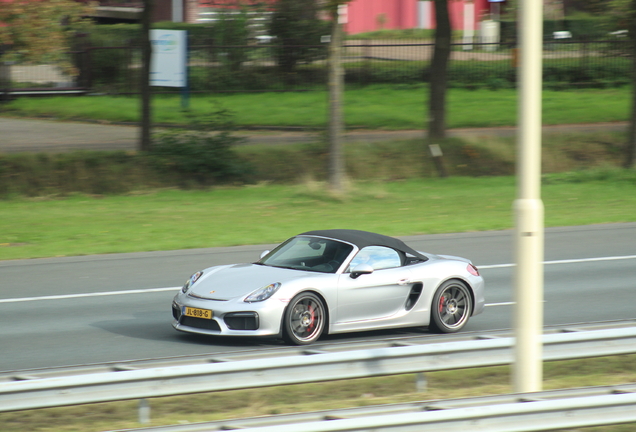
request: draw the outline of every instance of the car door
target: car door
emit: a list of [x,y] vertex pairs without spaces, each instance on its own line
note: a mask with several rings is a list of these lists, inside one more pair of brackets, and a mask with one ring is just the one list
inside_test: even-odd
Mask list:
[[[404,309],[406,300],[411,288],[411,273],[408,267],[402,266],[403,261],[401,255],[396,251],[387,247],[375,246],[370,246],[360,250],[349,266],[348,270],[339,276],[338,287],[338,303],[336,317],[337,324],[380,319],[389,317]],[[370,274],[362,274],[355,278],[351,278],[351,270],[361,263],[368,264],[375,270]]]

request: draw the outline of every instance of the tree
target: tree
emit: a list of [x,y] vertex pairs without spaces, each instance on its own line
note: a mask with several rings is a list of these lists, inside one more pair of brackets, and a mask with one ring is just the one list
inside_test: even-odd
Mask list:
[[632,92],[631,109],[627,139],[625,146],[625,150],[623,164],[624,168],[636,168],[636,0],[610,0],[605,16],[609,28],[614,30],[619,29],[628,30],[628,34],[631,42],[631,55],[633,64],[632,71]]
[[84,17],[90,15],[91,7],[73,0],[50,0],[42,1],[14,0],[3,4],[0,8],[0,23],[4,24],[0,29],[0,45],[10,46],[10,51],[8,55],[10,59],[24,62],[49,62],[58,64],[64,72],[72,76],[77,76],[77,70],[73,65],[69,55],[75,34],[81,31],[88,31],[92,21]]
[[629,128],[627,140],[625,147],[624,167],[629,168],[636,168],[636,0],[613,0],[612,5],[618,13],[618,16],[622,18],[631,41],[631,55],[633,64],[632,71],[632,90],[631,113],[629,121]]
[[342,113],[342,94],[344,86],[344,72],[341,62],[343,34],[343,20],[341,15],[344,5],[349,0],[332,0],[327,4],[328,11],[332,19],[331,36],[328,53],[329,73],[328,82],[329,92],[329,123],[328,130],[329,152],[329,162],[328,171],[330,188],[334,191],[340,192],[344,189],[345,167],[342,145],[342,134],[344,130],[344,125]]
[[218,60],[227,66],[233,72],[238,71],[241,67],[242,63],[248,59],[247,52],[242,46],[247,45],[249,37],[249,17],[248,8],[251,6],[238,3],[236,8],[230,9],[224,8],[217,11],[216,17],[216,21],[213,28],[213,34],[214,44],[218,46],[233,47],[223,49],[224,55],[219,55]]
[[448,0],[434,0],[435,10],[436,26],[433,57],[430,70],[429,97],[429,122],[428,133],[429,139],[441,139],[445,137],[446,127],[445,115],[446,111],[447,73],[451,47],[451,28],[448,7]]
[[316,0],[276,0],[270,23],[269,34],[277,38],[273,41],[274,49],[279,67],[286,73],[293,73],[297,63],[312,61],[319,58],[324,58],[325,53],[320,41],[321,37],[329,32],[329,23],[319,19],[318,14],[319,8]]
[[633,65],[632,70],[632,94],[630,124],[627,142],[626,142],[624,166],[627,168],[636,168],[636,0],[632,0],[628,13],[628,29],[632,44],[631,51]]
[[151,147],[151,100],[150,73],[152,50],[150,36],[151,19],[154,0],[144,0],[144,6],[141,19],[142,23],[141,33],[142,53],[142,65],[140,77],[141,105],[141,119],[140,142],[139,147],[140,151],[149,151]]
[[611,0],[580,0],[576,2],[576,7],[581,10],[588,13],[593,14],[602,14],[607,12],[608,5]]

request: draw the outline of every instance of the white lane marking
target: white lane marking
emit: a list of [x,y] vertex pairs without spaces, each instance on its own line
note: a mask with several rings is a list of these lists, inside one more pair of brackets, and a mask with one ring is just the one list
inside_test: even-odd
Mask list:
[[[136,290],[115,291],[107,292],[88,293],[63,295],[4,299],[0,299],[0,304],[5,303],[12,303],[47,300],[59,300],[79,298],[133,294],[141,294],[179,290],[182,287],[167,287],[165,288],[160,288]],[[636,259],[636,255],[630,255],[628,256],[622,256],[604,257],[580,259],[549,261],[544,262],[545,265],[564,264],[609,261]],[[480,269],[489,269],[514,267],[517,264],[500,264],[498,265],[490,265],[476,266]],[[488,304],[485,306],[502,306],[515,304],[512,302],[500,303]]]
[[93,297],[108,296],[132,294],[139,294],[172,291],[180,289],[182,287],[168,287],[164,288],[145,289],[137,290],[114,291],[108,292],[86,293],[79,294],[59,295],[52,296],[32,297],[20,298],[0,299],[0,303],[11,303],[46,300],[59,300],[80,298]]
[[[631,255],[627,256],[623,256],[603,257],[582,259],[560,260],[550,261],[546,261],[542,264],[546,265],[563,264],[582,263],[591,262],[614,261],[621,260],[636,259],[636,255]],[[488,265],[477,266],[479,270],[484,269],[507,268],[517,266],[513,263],[508,264]]]
[[[610,261],[632,259],[636,259],[636,255],[632,255],[628,256],[603,257],[583,259],[569,260],[564,260],[546,261],[542,264],[546,265],[563,264],[580,263],[591,262]],[[485,269],[506,268],[515,267],[517,264],[501,264],[497,265],[491,265],[477,266],[480,270]],[[486,307],[495,306],[506,306],[515,305],[515,302],[504,302],[500,303],[485,304]]]

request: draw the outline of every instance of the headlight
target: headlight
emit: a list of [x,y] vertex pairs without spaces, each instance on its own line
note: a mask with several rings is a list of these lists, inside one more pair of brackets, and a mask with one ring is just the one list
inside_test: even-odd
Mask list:
[[257,290],[253,292],[244,299],[245,302],[258,302],[263,301],[271,297],[280,287],[281,283],[277,282],[266,286]]
[[199,271],[191,276],[185,283],[181,290],[185,294],[193,284],[202,276],[203,272]]

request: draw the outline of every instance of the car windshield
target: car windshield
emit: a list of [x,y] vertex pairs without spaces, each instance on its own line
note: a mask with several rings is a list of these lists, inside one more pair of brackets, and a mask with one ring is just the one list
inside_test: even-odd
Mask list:
[[341,266],[354,248],[349,244],[329,239],[307,236],[298,236],[290,239],[280,245],[257,263],[268,266],[326,273],[335,273]]

